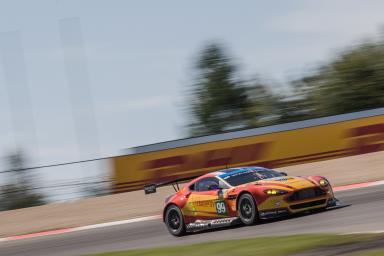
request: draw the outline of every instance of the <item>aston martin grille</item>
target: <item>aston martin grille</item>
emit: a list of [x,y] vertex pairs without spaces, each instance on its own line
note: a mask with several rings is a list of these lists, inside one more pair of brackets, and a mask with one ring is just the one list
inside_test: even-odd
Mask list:
[[295,192],[289,197],[287,198],[289,202],[290,201],[295,201],[309,199],[325,195],[326,193],[327,192],[318,187],[314,187],[316,188],[310,188],[299,190]]

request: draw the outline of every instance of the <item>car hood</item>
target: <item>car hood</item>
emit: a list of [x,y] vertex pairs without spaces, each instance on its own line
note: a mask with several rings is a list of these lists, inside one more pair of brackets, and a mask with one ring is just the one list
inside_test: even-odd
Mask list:
[[293,190],[300,189],[308,188],[312,187],[317,186],[316,183],[308,178],[304,177],[286,176],[282,176],[284,177],[278,177],[267,179],[262,180],[254,182],[255,185],[274,186],[278,186],[276,187],[295,189]]

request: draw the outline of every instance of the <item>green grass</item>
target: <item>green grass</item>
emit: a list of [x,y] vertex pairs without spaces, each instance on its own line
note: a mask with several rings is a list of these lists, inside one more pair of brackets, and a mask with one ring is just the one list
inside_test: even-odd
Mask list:
[[352,256],[383,256],[384,254],[384,250],[374,250],[370,251],[365,251],[356,253],[351,255]]
[[[261,255],[276,256],[292,254],[324,246],[334,245],[357,241],[361,241],[367,239],[372,239],[372,235],[328,235],[301,235],[274,237],[266,237],[246,239],[211,242],[181,246],[130,250],[122,252],[113,252],[101,254],[96,254],[99,256],[149,256],[153,255],[160,256],[177,256],[181,255],[186,256],[199,256],[203,255],[210,256],[244,256],[253,255],[251,256]],[[372,256],[381,255],[380,254],[371,254],[366,255]]]

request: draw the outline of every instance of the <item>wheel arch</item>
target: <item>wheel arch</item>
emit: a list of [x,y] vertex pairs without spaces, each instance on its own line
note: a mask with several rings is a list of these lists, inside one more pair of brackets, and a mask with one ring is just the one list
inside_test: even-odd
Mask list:
[[245,191],[241,191],[238,195],[236,201],[236,211],[238,210],[239,200],[240,199],[242,195],[247,194],[251,195],[251,196],[253,199],[255,203],[257,211],[258,209],[258,205],[254,195],[250,191],[244,190]]

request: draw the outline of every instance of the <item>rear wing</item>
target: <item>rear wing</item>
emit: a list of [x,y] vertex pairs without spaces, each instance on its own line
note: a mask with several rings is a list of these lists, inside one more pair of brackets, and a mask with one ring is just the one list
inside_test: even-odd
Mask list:
[[177,192],[180,190],[179,183],[182,183],[190,181],[200,176],[192,176],[194,177],[189,177],[181,178],[173,180],[169,180],[164,182],[158,183],[153,183],[145,185],[144,186],[144,190],[145,194],[149,194],[156,193],[158,187],[164,187],[162,186],[172,185],[172,186],[176,193]]
[[145,185],[144,188],[145,194],[157,193],[156,192],[157,185],[155,184],[147,184],[149,185]]

